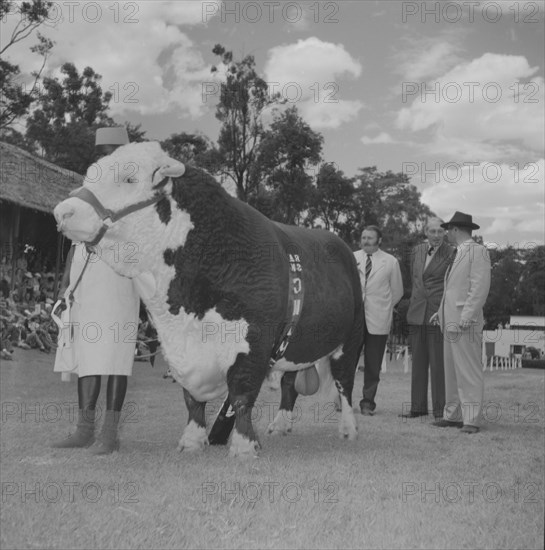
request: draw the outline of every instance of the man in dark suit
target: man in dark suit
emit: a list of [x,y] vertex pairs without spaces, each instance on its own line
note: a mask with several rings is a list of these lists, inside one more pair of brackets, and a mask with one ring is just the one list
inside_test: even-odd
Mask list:
[[445,231],[441,226],[443,221],[435,217],[428,220],[425,232],[428,242],[416,246],[412,251],[411,268],[412,292],[407,317],[409,328],[409,339],[412,351],[411,402],[410,410],[399,415],[404,418],[413,418],[428,415],[428,369],[431,377],[432,406],[435,419],[442,418],[445,401],[445,379],[443,357],[443,341],[440,327],[431,323],[430,318],[438,311],[443,293],[445,274],[452,260],[453,250],[444,240]]

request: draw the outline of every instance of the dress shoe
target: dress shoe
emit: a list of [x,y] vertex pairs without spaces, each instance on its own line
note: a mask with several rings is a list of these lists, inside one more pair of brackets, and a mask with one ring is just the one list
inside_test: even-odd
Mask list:
[[399,414],[398,417],[403,418],[415,418],[425,416],[429,415],[428,414],[427,412],[411,412],[407,413]]
[[360,400],[360,410],[362,415],[368,416],[372,416],[375,414],[374,409],[372,409],[370,404],[369,403],[362,400],[361,402]]
[[442,419],[432,423],[433,426],[444,428],[449,427],[463,428],[463,422],[450,421]]
[[478,433],[480,430],[480,428],[476,426],[470,425],[463,425],[463,427],[459,430],[464,433],[471,434]]

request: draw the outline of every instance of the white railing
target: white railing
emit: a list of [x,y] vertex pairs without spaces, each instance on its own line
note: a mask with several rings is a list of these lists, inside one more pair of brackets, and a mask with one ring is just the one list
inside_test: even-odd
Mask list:
[[506,370],[520,368],[522,367],[522,361],[521,357],[516,356],[512,357],[507,357],[494,355],[489,357],[484,357],[483,365],[483,369],[485,372],[488,366],[489,371],[498,370]]

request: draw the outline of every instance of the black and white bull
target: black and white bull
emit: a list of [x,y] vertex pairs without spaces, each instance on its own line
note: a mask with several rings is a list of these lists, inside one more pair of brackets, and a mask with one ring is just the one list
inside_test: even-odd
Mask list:
[[[340,437],[355,438],[358,432],[351,402],[355,373],[363,336],[363,308],[360,281],[352,251],[337,237],[328,231],[299,228],[273,222],[245,203],[229,195],[208,173],[173,160],[154,142],[125,145],[89,168],[83,186],[53,210],[60,230],[70,239],[95,244],[100,240],[101,256],[118,274],[134,278],[160,337],[163,352],[177,381],[182,385],[190,418],[179,443],[179,449],[202,449],[208,442],[205,423],[205,402],[228,396],[234,410],[235,426],[230,448],[231,455],[252,456],[259,446],[251,421],[251,411],[270,367],[285,372],[299,371],[317,363],[335,382],[341,401]],[[269,430],[285,429],[283,409],[292,409],[297,395],[292,384],[286,384],[280,410]]]

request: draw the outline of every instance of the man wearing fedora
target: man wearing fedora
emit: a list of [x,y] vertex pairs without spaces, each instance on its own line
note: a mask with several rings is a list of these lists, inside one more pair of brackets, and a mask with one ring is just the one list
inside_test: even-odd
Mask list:
[[442,224],[443,228],[447,229],[449,242],[457,247],[453,263],[445,275],[445,288],[438,312],[432,316],[432,321],[440,324],[444,339],[445,393],[446,404],[443,413],[443,418],[432,424],[438,427],[460,427],[462,432],[470,434],[478,432],[484,391],[484,382],[482,362],[482,333],[484,324],[483,309],[490,288],[491,268],[488,249],[472,240],[472,230],[480,228],[474,224],[470,215],[457,211],[449,222]]

